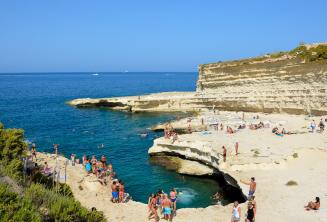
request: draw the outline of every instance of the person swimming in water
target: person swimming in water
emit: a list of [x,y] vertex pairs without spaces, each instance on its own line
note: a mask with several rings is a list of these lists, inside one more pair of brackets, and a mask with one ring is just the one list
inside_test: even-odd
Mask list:
[[221,204],[222,194],[220,192],[216,192],[214,195],[213,194],[211,198],[215,201],[217,205]]

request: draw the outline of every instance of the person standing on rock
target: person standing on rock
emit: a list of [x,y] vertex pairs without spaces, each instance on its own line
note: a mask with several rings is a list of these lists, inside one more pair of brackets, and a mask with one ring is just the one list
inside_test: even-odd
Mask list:
[[234,204],[232,212],[232,217],[231,222],[239,222],[240,220],[241,211],[238,201],[235,201]]
[[32,160],[33,162],[33,157],[35,157],[35,161],[37,161],[36,152],[36,147],[34,142],[32,145],[31,152],[32,156]]
[[250,200],[251,198],[254,194],[256,190],[256,185],[255,178],[253,177],[251,177],[251,181],[249,182],[241,180],[239,181],[242,182],[242,183],[250,186],[249,188],[248,199]]
[[176,189],[172,188],[174,189],[171,189],[170,194],[170,199],[172,203],[173,207],[173,214],[176,215],[176,207],[177,193]]
[[226,162],[227,150],[225,146],[222,146],[223,152],[223,161]]
[[235,154],[238,155],[239,153],[238,154],[239,143],[237,141],[235,144]]
[[157,211],[157,203],[159,196],[157,193],[152,199],[151,197],[150,203],[150,207],[149,205],[150,210],[150,214],[148,215],[148,219],[149,221],[152,216],[153,214],[155,218],[155,222],[158,222],[159,217]]
[[164,217],[165,220],[169,220],[167,219],[171,220],[172,215],[172,211],[171,207],[172,203],[170,199],[169,199],[167,194],[164,194],[164,198],[162,202],[163,211]]

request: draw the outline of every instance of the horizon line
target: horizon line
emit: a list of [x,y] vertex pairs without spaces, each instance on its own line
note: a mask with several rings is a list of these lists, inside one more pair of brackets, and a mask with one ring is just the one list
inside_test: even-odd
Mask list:
[[29,72],[0,72],[0,74],[65,74],[84,73],[98,74],[105,73],[196,73],[199,71],[126,71],[97,71],[99,72],[93,71],[61,71],[55,72],[51,71],[47,72],[40,71],[36,72],[32,72],[28,71]]

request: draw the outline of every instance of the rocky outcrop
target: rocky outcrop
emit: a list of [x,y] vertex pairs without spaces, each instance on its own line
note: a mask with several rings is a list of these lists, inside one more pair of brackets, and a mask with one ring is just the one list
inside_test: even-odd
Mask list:
[[171,92],[154,94],[139,96],[93,99],[78,99],[68,102],[71,105],[82,108],[89,107],[106,107],[111,109],[135,112],[165,112],[188,111],[201,111],[215,108],[220,110],[233,111],[263,112],[267,113],[278,112],[283,112],[293,114],[307,114],[322,115],[327,114],[327,46],[316,44],[311,45],[303,45],[289,52],[284,52],[255,58],[226,62],[222,62],[200,65],[196,92]]
[[299,58],[293,58],[277,61],[258,63],[244,61],[209,64],[200,66],[199,71],[199,79],[197,85],[197,90],[198,96],[202,96],[207,98],[207,103],[219,109],[233,111],[243,111],[264,112],[268,113],[275,112],[283,112],[295,114],[305,114],[309,113],[319,115],[327,113],[327,60],[322,61],[303,63]]

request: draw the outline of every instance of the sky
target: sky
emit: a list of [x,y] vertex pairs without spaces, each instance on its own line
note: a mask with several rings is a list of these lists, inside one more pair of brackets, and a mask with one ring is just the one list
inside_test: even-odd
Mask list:
[[149,71],[177,71],[181,72],[196,71],[199,64],[257,56],[266,53],[292,49],[302,42],[306,43],[327,41],[327,0],[220,0],[118,0],[114,1],[108,0],[0,0],[0,73],[19,72],[82,72]]

